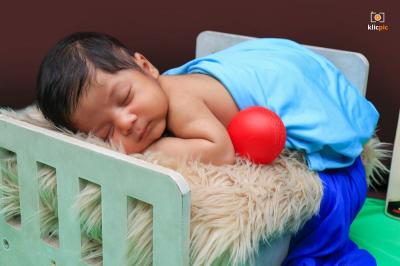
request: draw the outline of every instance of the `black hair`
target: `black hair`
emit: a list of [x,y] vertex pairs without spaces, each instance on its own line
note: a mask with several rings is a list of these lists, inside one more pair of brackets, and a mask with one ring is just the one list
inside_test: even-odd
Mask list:
[[36,86],[37,104],[45,117],[59,127],[64,127],[75,132],[77,131],[71,123],[70,117],[76,109],[80,97],[94,77],[94,70],[99,69],[109,73],[115,73],[124,69],[135,69],[141,72],[141,69],[135,62],[132,57],[135,53],[114,37],[104,33],[94,32],[75,32],[65,37],[57,43],[47,54],[41,63],[37,77]]

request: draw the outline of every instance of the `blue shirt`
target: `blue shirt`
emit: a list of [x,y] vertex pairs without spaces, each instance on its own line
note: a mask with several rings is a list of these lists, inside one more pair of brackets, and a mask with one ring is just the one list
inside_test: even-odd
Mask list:
[[210,55],[192,60],[179,67],[171,69],[162,74],[167,75],[201,73],[209,75],[220,81],[232,96],[238,107],[242,109],[252,106],[263,106],[273,111],[279,115],[285,125],[287,134],[286,147],[301,150],[306,153],[309,169],[320,171],[330,168],[339,168],[350,166],[361,152],[366,141],[372,137],[378,120],[379,114],[372,104],[362,96],[359,92],[331,62],[298,43],[286,39],[262,38],[247,41]]

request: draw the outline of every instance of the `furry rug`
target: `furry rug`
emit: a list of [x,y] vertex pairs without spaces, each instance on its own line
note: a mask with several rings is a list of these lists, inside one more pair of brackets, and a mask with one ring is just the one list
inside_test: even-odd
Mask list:
[[[317,213],[322,196],[322,184],[316,173],[308,170],[301,153],[285,150],[272,164],[263,166],[255,165],[247,160],[238,157],[234,165],[216,166],[203,164],[197,161],[179,160],[165,157],[160,154],[133,154],[137,158],[170,168],[182,174],[191,188],[191,198],[190,255],[191,265],[236,265],[244,263],[251,263],[258,250],[260,241],[270,241],[286,233],[294,233],[313,215]],[[85,258],[101,264],[101,196],[99,188],[94,184],[87,182],[78,197],[75,208],[79,210],[82,230],[83,254]],[[128,265],[152,265],[152,214],[151,205],[133,199],[130,203],[128,222]],[[42,236],[57,236],[57,204],[55,171],[43,165],[39,173],[40,202],[41,208],[40,212]],[[1,212],[8,219],[19,216],[19,191],[15,157],[11,155],[3,160],[3,178],[0,188],[3,195],[0,203],[2,207]],[[58,130],[62,133],[112,149],[119,149],[94,137],[81,134],[74,135],[67,131],[55,128],[45,120],[35,107],[31,106],[21,111],[0,110],[0,113],[49,129]],[[385,169],[378,158],[387,156],[379,141],[375,140],[366,146],[363,158],[368,173],[373,176]]]

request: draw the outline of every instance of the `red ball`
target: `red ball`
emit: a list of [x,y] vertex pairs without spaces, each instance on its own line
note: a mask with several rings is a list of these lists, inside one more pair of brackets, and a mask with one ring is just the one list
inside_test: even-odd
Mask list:
[[284,147],[286,139],[286,131],[283,123],[279,116],[270,110],[263,107],[256,106],[254,107],[250,107],[241,111],[236,115],[234,117],[228,126],[228,131],[236,152],[241,155],[247,157],[255,163],[264,164],[271,163],[280,154]]

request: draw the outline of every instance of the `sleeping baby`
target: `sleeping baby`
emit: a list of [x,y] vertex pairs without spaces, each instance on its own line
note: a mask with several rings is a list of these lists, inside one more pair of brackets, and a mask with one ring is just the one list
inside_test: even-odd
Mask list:
[[[213,54],[192,60],[183,65],[160,74],[157,68],[141,53],[133,52],[118,40],[108,34],[91,32],[77,32],[65,37],[54,46],[45,57],[40,67],[37,82],[37,97],[38,105],[45,117],[58,126],[67,128],[75,132],[90,132],[102,139],[121,145],[128,154],[149,151],[161,152],[169,156],[197,158],[206,163],[221,164],[233,164],[235,156],[235,151],[226,129],[230,121],[239,111],[252,106],[263,106],[275,112],[283,121],[287,134],[286,147],[304,152],[310,169],[319,172],[324,184],[324,200],[330,196],[337,198],[339,193],[350,194],[349,189],[355,181],[362,189],[356,190],[357,206],[346,212],[340,208],[338,215],[319,216],[317,221],[309,221],[297,236],[292,238],[290,251],[285,265],[323,265],[318,262],[349,262],[353,265],[374,265],[374,259],[367,253],[349,244],[348,227],[365,199],[366,185],[359,158],[364,145],[373,135],[379,115],[374,106],[361,95],[358,91],[331,62],[301,45],[286,39],[265,38],[249,40]],[[331,232],[338,242],[336,249],[318,253],[318,244],[311,238],[321,236],[316,224],[327,220],[336,229]],[[332,172],[328,169],[338,170],[337,175],[349,175],[343,184],[332,184],[332,177],[323,174]],[[344,214],[350,217],[345,224],[333,221]],[[329,185],[343,187],[343,191],[329,191]],[[343,199],[339,204],[351,205]],[[320,244],[320,250],[326,250],[326,246]],[[313,229],[307,228],[308,223],[314,225]]]

